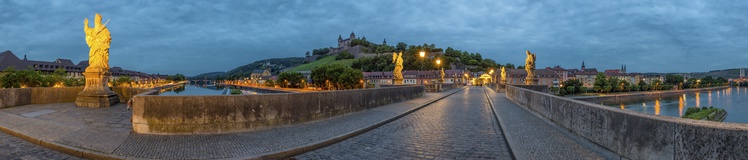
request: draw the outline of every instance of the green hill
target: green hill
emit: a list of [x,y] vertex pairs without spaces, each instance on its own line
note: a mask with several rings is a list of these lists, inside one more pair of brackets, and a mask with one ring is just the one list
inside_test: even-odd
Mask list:
[[305,64],[300,65],[287,71],[302,71],[311,70],[318,66],[320,66],[326,64],[341,64],[347,66],[351,66],[354,60],[356,59],[351,59],[335,60],[335,56],[329,56],[322,59],[316,60],[316,61]]

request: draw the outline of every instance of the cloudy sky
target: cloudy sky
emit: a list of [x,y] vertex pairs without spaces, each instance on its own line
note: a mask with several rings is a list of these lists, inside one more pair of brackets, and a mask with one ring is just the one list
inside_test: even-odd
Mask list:
[[630,72],[688,72],[747,67],[748,57],[748,1],[691,0],[655,1],[579,1],[561,0],[541,2],[533,1],[452,1],[358,1],[309,0],[217,1],[53,1],[0,0],[0,50],[11,50],[20,57],[27,54],[29,59],[51,61],[57,58],[68,58],[76,62],[87,59],[88,51],[83,34],[83,18],[92,19],[96,12],[111,20],[108,24],[113,40],[110,52],[110,65],[151,73],[194,75],[214,71],[226,71],[241,65],[268,58],[304,56],[305,52],[316,48],[336,46],[338,35],[348,36],[351,31],[379,44],[385,37],[390,44],[401,42],[412,44],[430,43],[443,48],[449,47],[481,54],[500,63],[524,64],[524,50],[538,54],[537,68],[559,65],[566,68],[578,68],[583,60],[588,68],[615,69],[625,64]]

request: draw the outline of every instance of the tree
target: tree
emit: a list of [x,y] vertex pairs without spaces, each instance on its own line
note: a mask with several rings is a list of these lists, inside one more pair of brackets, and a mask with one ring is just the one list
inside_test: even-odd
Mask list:
[[362,85],[359,82],[363,80],[363,75],[360,70],[356,70],[350,67],[339,64],[329,64],[316,67],[312,70],[311,76],[314,83],[317,86],[324,89],[352,89]]
[[397,51],[405,51],[407,49],[408,45],[406,43],[402,42],[398,42],[395,48]]
[[279,74],[278,77],[277,81],[278,81],[280,86],[282,87],[289,88],[299,88],[301,85],[302,81],[304,78],[304,77],[301,73],[295,72],[283,72]]
[[566,90],[570,92],[572,93],[570,94],[579,93],[575,91],[578,89],[574,86],[569,86],[565,88],[567,89]]
[[[129,84],[134,81],[128,76],[121,76],[119,77],[113,81],[112,85],[115,86],[124,86],[125,84]],[[172,78],[173,80],[173,77]]]
[[609,84],[608,79],[607,81],[607,76],[604,76],[606,75],[602,73],[598,73],[596,76],[594,84],[595,87],[598,87],[602,90],[595,90],[598,91],[603,91],[605,90],[605,86],[608,86]]
[[683,82],[684,82],[684,77],[679,75],[671,74],[667,74],[665,78],[665,80],[664,84],[677,85],[678,85]]
[[[576,79],[570,79],[563,82],[562,81],[562,86],[565,87],[566,87],[567,91],[573,93],[571,94],[578,93],[582,92],[583,84],[580,80]],[[569,88],[572,87],[574,88]]]
[[647,91],[648,88],[645,88],[645,87],[647,84],[643,81],[639,81],[638,85],[637,85],[640,90],[643,91]]
[[514,64],[508,63],[507,63],[504,65],[506,69],[514,69],[515,68]]
[[267,80],[265,80],[264,85],[270,87],[274,87],[275,85],[274,81],[269,79]]
[[308,50],[305,55],[307,57],[311,56],[310,55],[310,52]]
[[473,59],[473,60],[468,61],[468,65],[479,65],[479,62],[477,60]]
[[604,92],[609,93],[610,93],[613,87],[609,85],[607,85],[603,87]]

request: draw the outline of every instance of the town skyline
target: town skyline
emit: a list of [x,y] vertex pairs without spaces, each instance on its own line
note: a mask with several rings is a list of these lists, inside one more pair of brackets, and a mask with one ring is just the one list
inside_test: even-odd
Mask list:
[[[453,2],[422,4],[414,2],[260,2],[249,4],[168,1],[152,3],[148,2],[125,3],[111,2],[82,4],[58,2],[3,1],[6,12],[0,16],[0,26],[6,38],[0,40],[0,50],[9,50],[21,57],[26,54],[29,59],[51,61],[59,57],[76,61],[86,60],[87,50],[81,29],[83,18],[92,18],[94,13],[100,13],[112,21],[107,25],[112,31],[111,65],[149,73],[196,75],[202,73],[231,70],[236,67],[267,58],[303,57],[305,52],[318,48],[335,46],[338,35],[348,35],[351,31],[375,43],[379,43],[386,38],[391,46],[403,41],[411,46],[426,43],[445,49],[449,47],[483,55],[502,64],[509,63],[522,66],[525,49],[538,54],[538,67],[551,67],[559,65],[565,68],[578,68],[583,60],[590,67],[602,69],[615,69],[622,65],[628,66],[629,71],[646,73],[699,72],[746,67],[740,63],[748,60],[748,55],[742,53],[747,47],[742,45],[748,38],[744,30],[746,19],[739,9],[743,4],[724,4],[696,2],[608,3],[571,2],[567,4],[541,3],[518,3],[480,2],[468,4]],[[616,7],[620,9],[607,11],[605,6]],[[196,62],[203,66],[190,69]],[[583,7],[597,4],[603,7]]]

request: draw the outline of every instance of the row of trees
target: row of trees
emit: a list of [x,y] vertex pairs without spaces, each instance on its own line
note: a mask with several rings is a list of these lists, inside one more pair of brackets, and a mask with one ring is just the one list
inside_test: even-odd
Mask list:
[[187,80],[185,79],[187,78],[183,75],[178,73],[179,74],[174,75],[170,75],[166,77],[166,80],[168,81],[175,82],[179,82]]
[[319,66],[313,69],[311,73],[311,79],[313,80],[313,84],[318,87],[327,90],[334,89],[338,90],[347,89],[361,88],[363,79],[363,75],[361,71],[354,69],[350,67],[339,64],[329,64],[325,65]]
[[[505,66],[510,69],[516,68],[513,64],[508,64],[502,65],[491,59],[483,59],[481,53],[470,53],[466,51],[457,50],[449,47],[445,50],[438,48],[433,44],[411,45],[401,42],[399,42],[396,47],[388,46],[378,46],[377,53],[385,53],[384,55],[370,58],[361,58],[355,61],[352,66],[354,68],[361,69],[368,72],[373,71],[391,71],[394,66],[392,66],[391,57],[391,52],[403,52],[404,68],[406,70],[418,70],[423,69],[427,70],[445,68],[443,69],[448,69],[452,68],[449,64],[472,66],[467,68],[473,72],[487,71],[491,69],[497,69],[503,66]],[[437,53],[434,55],[428,55],[424,58],[419,57],[421,51],[431,54]],[[439,65],[435,63],[435,59],[440,59],[443,63]]]
[[37,87],[69,86],[81,86],[85,85],[85,81],[83,78],[79,78],[69,77],[64,69],[61,68],[56,70],[50,74],[43,74],[30,68],[23,70],[17,70],[13,67],[7,67],[0,75],[0,87],[5,88]]
[[[709,76],[700,79],[692,78],[688,79],[684,83],[684,79],[681,75],[669,74],[665,76],[665,82],[661,82],[658,78],[648,83],[644,81],[640,81],[636,84],[632,83],[627,80],[607,76],[603,73],[598,73],[595,79],[594,85],[591,91],[599,93],[622,92],[641,91],[664,90],[670,90],[677,87],[686,88],[693,88],[708,87],[728,85],[728,81],[722,77],[716,78]],[[562,82],[561,88],[551,88],[554,92],[558,91],[561,95],[589,92],[588,88],[583,86],[582,82],[576,79],[573,79]]]

